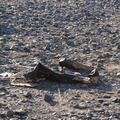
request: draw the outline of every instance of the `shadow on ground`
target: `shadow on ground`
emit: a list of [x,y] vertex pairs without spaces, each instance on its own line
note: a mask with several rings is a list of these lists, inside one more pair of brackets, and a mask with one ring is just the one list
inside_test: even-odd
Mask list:
[[38,83],[40,85],[34,89],[39,89],[44,91],[55,92],[59,92],[59,89],[61,93],[63,93],[68,90],[70,89],[73,90],[83,90],[87,91],[94,90],[94,89],[106,92],[108,91],[112,91],[112,85],[110,83],[108,84],[104,81],[102,79],[99,81],[99,85],[86,84],[80,83],[70,84],[64,83],[66,84],[62,83],[58,83],[51,81],[42,81]]

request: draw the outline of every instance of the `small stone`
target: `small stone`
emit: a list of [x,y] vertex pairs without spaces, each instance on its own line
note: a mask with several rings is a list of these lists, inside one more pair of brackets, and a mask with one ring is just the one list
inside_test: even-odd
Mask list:
[[94,112],[104,112],[106,110],[102,109],[95,109]]
[[107,94],[111,94],[111,95],[115,93],[113,92],[107,92]]
[[22,49],[25,51],[26,52],[31,52],[29,48],[26,47]]
[[109,53],[105,53],[104,55],[103,53],[103,57],[108,57],[106,58],[113,56]]
[[31,120],[37,120],[37,118],[32,117]]
[[6,116],[11,117],[15,114],[14,113],[12,110],[8,110],[10,111],[7,111]]
[[98,59],[98,62],[102,63],[106,61],[106,59],[104,58],[100,58],[102,59]]
[[120,99],[118,98],[116,98],[112,100],[112,102],[119,103],[120,103]]
[[0,87],[0,91],[2,91],[6,92],[6,88],[1,86]]
[[110,102],[104,102],[103,105],[105,106],[109,106],[110,104]]
[[0,103],[0,109],[2,106],[6,106],[8,104]]
[[21,119],[25,119],[29,116],[25,115],[21,117],[23,118]]
[[3,96],[7,94],[4,92],[0,92],[0,96]]
[[101,99],[97,100],[101,103],[103,103],[105,101]]
[[74,106],[74,108],[81,109],[86,109],[88,107],[84,104],[78,104]]
[[120,93],[120,90],[118,90],[117,93]]
[[120,72],[116,74],[118,76],[116,77],[120,77]]
[[72,97],[72,100],[78,100],[80,99],[76,97]]
[[0,113],[0,117],[2,118],[6,117],[6,115],[5,111],[4,111]]
[[94,94],[96,92],[92,91],[88,91],[89,94]]
[[96,107],[100,108],[101,106],[101,104],[96,104]]
[[90,120],[91,118],[91,116],[87,115],[83,118],[86,120]]
[[82,97],[78,94],[76,94],[75,97]]
[[23,95],[28,98],[32,97],[32,94],[29,92],[27,92]]
[[85,115],[80,115],[77,117],[81,120],[85,120],[83,119]]
[[25,111],[21,109],[17,110],[15,112],[16,115],[23,116],[26,114],[26,111]]
[[46,92],[44,99],[45,101],[49,101],[53,100],[53,96],[51,94],[47,93]]
[[[117,120],[120,119],[120,113],[118,112],[112,114],[112,118],[115,120]],[[119,119],[117,119],[117,118],[118,118]]]
[[109,95],[104,95],[103,98],[111,98],[111,96]]
[[119,42],[117,49],[120,49],[120,44]]

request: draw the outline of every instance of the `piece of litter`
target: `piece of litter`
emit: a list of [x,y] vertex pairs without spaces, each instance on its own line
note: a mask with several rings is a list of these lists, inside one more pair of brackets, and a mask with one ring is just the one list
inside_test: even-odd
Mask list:
[[9,84],[15,86],[28,87],[37,87],[38,85],[39,84],[27,83],[16,83],[12,82]]

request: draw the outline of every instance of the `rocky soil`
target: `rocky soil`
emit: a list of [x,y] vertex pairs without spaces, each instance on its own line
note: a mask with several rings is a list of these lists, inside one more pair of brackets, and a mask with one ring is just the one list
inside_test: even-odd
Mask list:
[[[23,119],[28,120],[120,120],[120,35],[119,37],[120,29],[120,7],[119,0],[0,0],[0,71],[0,120],[19,120]],[[38,87],[32,88],[13,86],[9,85],[10,79],[3,79],[3,73],[5,72],[14,74],[20,72],[26,72],[31,71],[40,61],[44,64],[55,71],[58,71],[58,61],[63,58],[68,58],[72,60],[77,59],[80,63],[97,67],[100,74],[100,85],[96,86],[84,84],[63,84],[47,81],[40,82]]]

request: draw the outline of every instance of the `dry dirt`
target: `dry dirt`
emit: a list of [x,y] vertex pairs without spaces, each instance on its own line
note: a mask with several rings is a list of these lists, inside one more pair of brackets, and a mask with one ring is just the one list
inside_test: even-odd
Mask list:
[[[0,0],[0,71],[0,120],[23,120],[21,119],[30,120],[120,120],[120,35],[120,8],[118,0],[104,0],[106,1],[98,0]],[[100,85],[96,86],[84,84],[69,84],[57,83],[49,81],[43,81],[37,84],[40,85],[35,88],[12,86],[10,85],[11,79],[2,77],[5,72],[13,74],[19,73],[26,73],[30,71],[40,62],[44,64],[55,71],[58,71],[58,61],[63,58],[68,58],[72,60],[77,59],[81,63],[97,67],[100,74]],[[26,82],[22,79],[13,82]],[[49,97],[49,101],[45,101],[45,96]],[[71,71],[65,70],[66,73]]]

